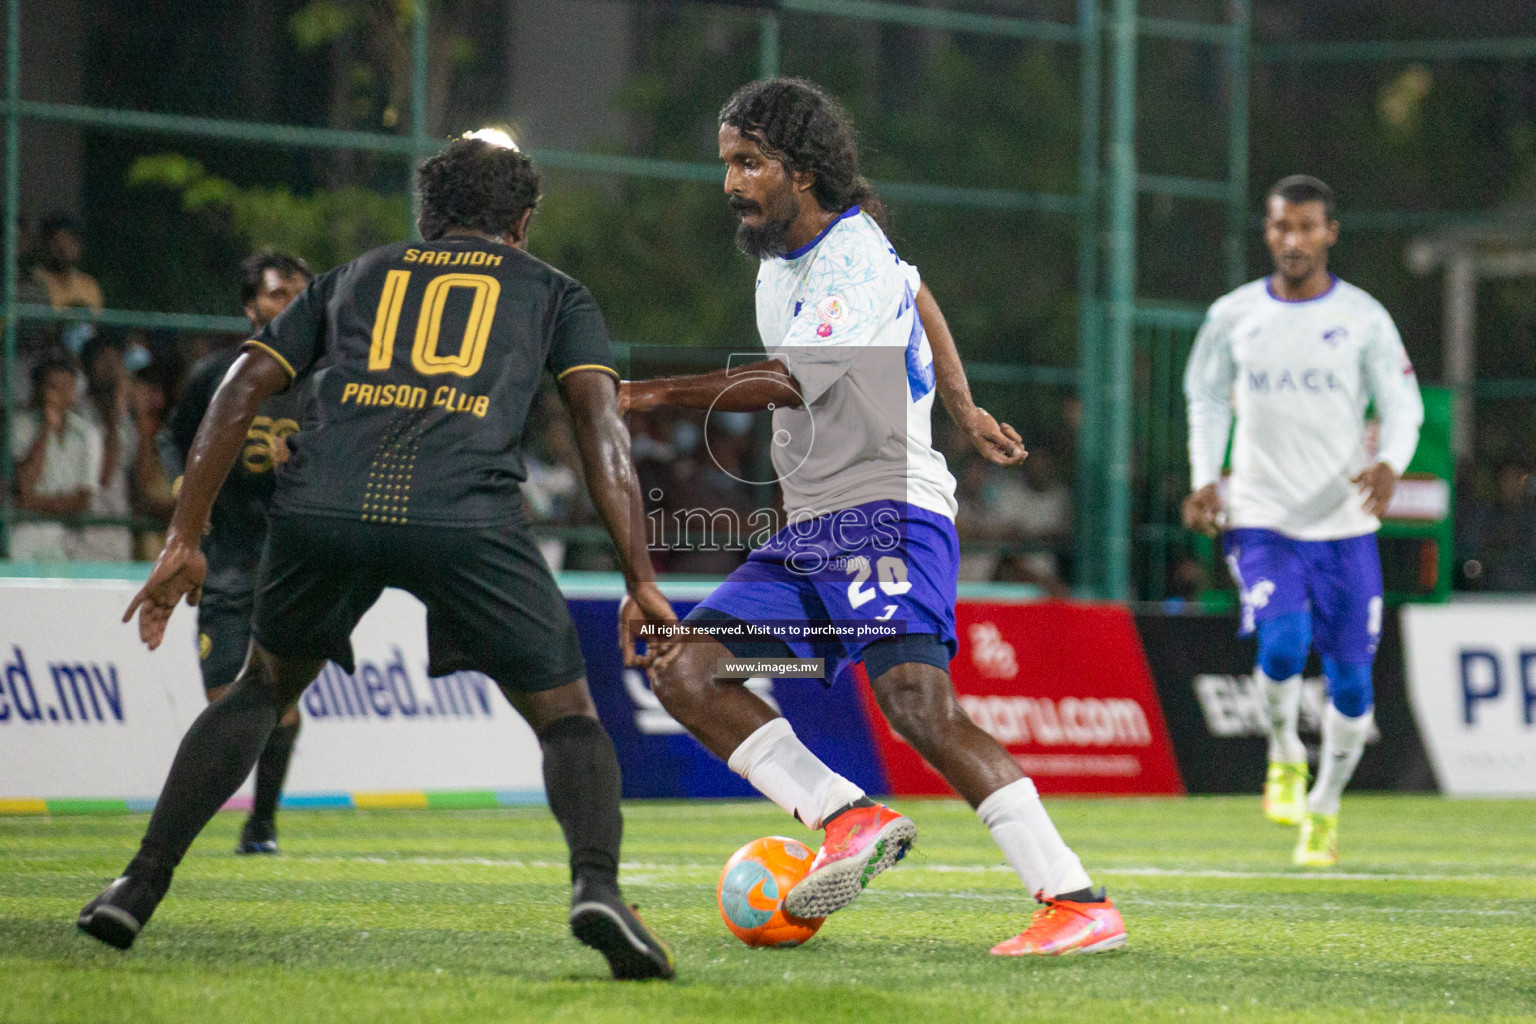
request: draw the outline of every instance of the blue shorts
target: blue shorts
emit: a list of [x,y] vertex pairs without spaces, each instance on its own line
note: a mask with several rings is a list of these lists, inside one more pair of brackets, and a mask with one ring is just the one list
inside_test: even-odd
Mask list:
[[1319,655],[1347,662],[1372,662],[1381,632],[1383,592],[1382,574],[1375,533],[1337,540],[1315,541],[1296,540],[1266,529],[1246,528],[1228,531],[1224,538],[1226,558],[1241,591],[1242,619],[1240,635],[1252,634],[1260,621],[1298,612],[1310,612],[1314,648]]
[[[929,634],[937,638],[952,659],[958,648],[954,611],[959,560],[958,538],[951,519],[904,502],[878,501],[788,525],[773,535],[686,617],[695,624],[727,618],[762,624],[798,658],[826,657],[826,680],[831,681],[846,664],[862,661],[865,646],[891,635]],[[737,644],[720,639],[738,657],[772,657],[759,643]],[[833,634],[807,639],[797,636],[792,624],[831,625]]]

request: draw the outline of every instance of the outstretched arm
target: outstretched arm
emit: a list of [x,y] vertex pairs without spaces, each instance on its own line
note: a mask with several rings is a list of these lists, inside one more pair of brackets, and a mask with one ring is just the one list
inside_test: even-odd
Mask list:
[[200,551],[200,543],[214,500],[244,444],[249,427],[263,400],[289,386],[290,374],[278,359],[258,349],[249,349],[236,360],[212,400],[193,441],[180,492],[173,511],[165,546],[146,584],[134,598],[123,618],[127,623],[138,610],[140,638],[153,650],[161,643],[169,616],[184,595],[194,605],[200,598],[201,587],[206,571],[206,560]]
[[643,622],[661,623],[678,621],[675,613],[656,585],[646,538],[646,521],[637,478],[631,456],[631,440],[619,414],[617,391],[613,377],[601,370],[579,370],[560,379],[563,394],[572,414],[573,428],[588,490],[613,542],[630,599],[621,609],[621,643],[626,667],[644,665],[665,654],[670,645],[648,642],[645,657],[634,653],[635,628]]
[[687,376],[622,382],[620,386],[619,407],[622,412],[642,412],[663,406],[753,412],[776,406],[799,407],[803,402],[801,388],[785,364],[776,358],[740,367]]
[[990,461],[1003,466],[1019,465],[1027,455],[1020,435],[1009,425],[998,421],[974,403],[958,350],[941,310],[925,283],[920,288],[915,302],[933,352],[938,390],[950,417],[965,432],[979,452]]

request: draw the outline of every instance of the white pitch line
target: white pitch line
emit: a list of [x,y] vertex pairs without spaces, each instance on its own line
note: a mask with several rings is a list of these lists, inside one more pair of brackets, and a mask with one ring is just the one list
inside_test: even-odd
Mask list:
[[[1341,914],[1368,913],[1445,916],[1448,912],[1445,907],[1423,908],[1347,906],[1326,904],[1289,908],[1277,905],[1262,906],[1198,901],[1170,901],[1135,898],[1120,901],[1116,904],[1130,912],[1146,908],[1182,908],[1250,912],[1267,910],[1282,911],[1303,911],[1309,914],[1323,912]],[[945,899],[995,902],[1001,897],[1016,897],[1019,903],[1029,899],[1022,890],[1016,893],[930,892],[869,888],[861,898],[886,897],[929,899]],[[1500,910],[1456,908],[1454,914],[1488,917],[1528,917],[1536,922],[1536,912],[1524,912],[1517,910]]]
[[[375,865],[410,864],[448,866],[469,866],[547,869],[569,868],[565,862],[474,857],[391,857],[352,855],[283,855],[282,860],[287,862],[308,863],[354,863]],[[652,870],[667,867],[660,865],[644,865],[624,863],[621,867]]]
[[[472,857],[456,858],[418,857],[389,858],[373,856],[286,856],[284,861],[314,863],[412,864],[566,870],[567,863]],[[907,890],[876,887],[866,893],[876,898],[923,899],[996,902],[1000,899],[1027,904],[1033,901],[1022,890],[1014,892],[967,892]],[[713,872],[714,865],[690,863],[654,864],[626,862],[621,864],[628,884],[678,888],[708,888],[709,883],[655,882],[651,875],[706,871]],[[1129,909],[1162,907],[1251,912],[1258,910],[1286,910],[1283,906],[1256,907],[1252,905],[1201,901],[1181,901],[1134,898],[1121,902]],[[1310,913],[1444,915],[1446,908],[1360,907],[1325,904],[1296,908]],[[1298,875],[1283,873],[1220,872],[1213,877],[1232,878],[1323,878],[1377,880],[1408,878],[1435,880],[1454,876],[1413,876],[1332,874]],[[913,865],[907,869],[972,873],[1012,870],[1006,866],[963,865]],[[1100,871],[1104,874],[1211,877],[1211,872],[1179,872],[1168,869],[1135,868]],[[1521,911],[1458,908],[1453,913],[1485,917],[1536,917]]]
[[1127,867],[1119,868],[1096,866],[1093,871],[1098,874],[1130,876],[1272,880],[1415,881],[1439,882],[1456,881],[1491,881],[1510,876],[1480,874],[1437,874],[1297,871],[1293,872],[1277,871],[1264,872],[1215,869],[1173,869],[1153,867]]
[[[1109,867],[1094,866],[1094,874],[1110,876],[1231,879],[1240,880],[1364,881],[1419,881],[1430,882],[1495,881],[1512,876],[1482,874],[1440,874],[1286,871],[1240,871],[1221,869],[1183,869],[1146,866]],[[563,862],[476,857],[391,857],[348,855],[326,856],[322,855],[288,856],[283,858],[287,862],[322,863],[410,864],[545,869],[564,869],[569,866]],[[960,865],[925,863],[920,861],[903,863],[901,870],[906,874],[917,872],[981,874],[988,873],[1012,874],[1012,869],[1006,865]],[[621,869],[627,872],[663,873],[714,872],[720,868],[717,864],[693,862],[652,863],[644,862],[621,862]]]
[[[1311,912],[1414,914],[1445,916],[1448,912],[1445,907],[1414,908],[1362,906],[1345,906],[1329,904],[1317,904],[1299,908]],[[1185,907],[1199,909],[1229,910],[1249,912],[1266,909],[1285,910],[1282,906],[1259,907],[1249,904],[1234,904],[1198,901],[1179,901],[1138,899],[1126,901],[1126,906],[1134,908],[1149,907]],[[1453,911],[1455,915],[1527,917],[1536,920],[1536,911],[1476,909],[1457,908]]]

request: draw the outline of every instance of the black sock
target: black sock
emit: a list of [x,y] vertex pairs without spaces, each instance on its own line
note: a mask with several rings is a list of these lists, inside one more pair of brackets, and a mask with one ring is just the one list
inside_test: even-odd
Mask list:
[[551,723],[539,732],[543,755],[543,774],[549,807],[560,824],[569,848],[573,885],[589,893],[610,889],[616,895],[619,854],[623,825],[620,806],[621,784],[620,766],[612,742],[597,719],[582,715],[571,715]]
[[850,810],[858,808],[863,808],[876,806],[875,802],[866,796],[858,799],[838,809],[824,819],[822,824],[823,830],[827,827],[838,817]]
[[250,815],[251,821],[270,826],[273,822],[296,739],[300,729],[300,723],[289,725],[276,725],[259,757],[256,768],[254,797]]
[[1079,903],[1091,903],[1104,902],[1106,898],[1106,891],[1102,887],[1096,891],[1091,886],[1082,889],[1056,895],[1053,899]]
[[183,738],[137,854],[124,874],[169,877],[201,830],[248,776],[280,714],[278,706],[262,685],[241,681],[222,698],[206,707]]

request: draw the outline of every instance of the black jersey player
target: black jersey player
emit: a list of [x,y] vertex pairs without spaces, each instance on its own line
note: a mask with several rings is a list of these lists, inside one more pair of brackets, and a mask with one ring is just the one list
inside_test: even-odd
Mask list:
[[[525,474],[518,442],[543,369],[553,372],[569,405],[590,492],[612,538],[630,596],[624,634],[640,623],[676,621],[652,576],[628,435],[618,415],[616,373],[600,311],[583,286],[526,253],[527,228],[538,196],[538,175],[516,147],[469,138],[453,142],[418,171],[423,243],[387,245],[320,277],[250,342],[215,395],[193,445],[164,552],[124,619],[138,611],[140,636],[154,648],[180,598],[197,599],[207,570],[197,542],[220,484],[239,454],[262,400],[292,386],[304,393],[304,418],[278,485],[257,583],[253,651],[227,696],[205,709],[182,742],[137,854],[122,875],[80,912],[79,927],[104,942],[126,949],[164,897],[174,870],[197,834],[250,770],[272,729],[327,658],[351,668],[351,629],[387,585],[409,590],[425,603],[432,674],[473,668],[491,676],[540,737],[547,800],[570,846],[573,896],[569,925],[579,939],[603,953],[617,978],[671,977],[671,954],[619,897],[617,870],[622,823],[618,758],[595,713],[573,624],[563,599],[523,522],[518,484]],[[640,665],[664,652],[657,646],[641,657],[625,642],[625,662]]]
[[[209,531],[200,545],[209,566],[197,612],[198,645],[202,678],[209,701],[220,699],[232,685],[250,649],[256,575],[278,468],[287,460],[287,438],[299,429],[301,389],[294,387],[266,399],[250,426],[241,452],[212,506]],[[235,851],[241,854],[277,853],[275,813],[301,722],[298,707],[289,708],[271,734],[256,763],[254,798]],[[252,255],[242,263],[241,303],[255,333],[263,330],[315,277],[303,258],[266,250]],[[195,366],[168,422],[161,456],[172,479],[180,480],[198,428],[216,390],[239,354],[238,347],[212,352]]]

